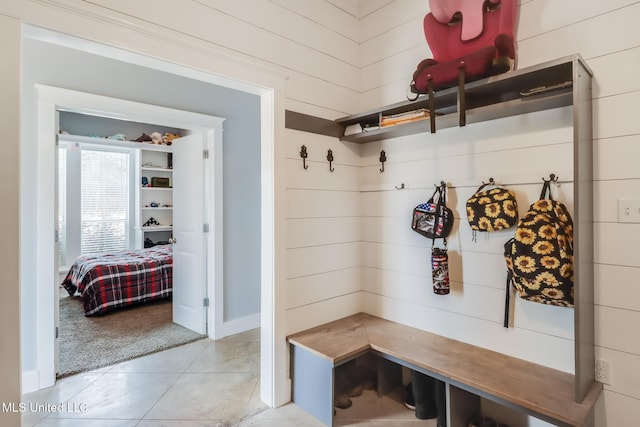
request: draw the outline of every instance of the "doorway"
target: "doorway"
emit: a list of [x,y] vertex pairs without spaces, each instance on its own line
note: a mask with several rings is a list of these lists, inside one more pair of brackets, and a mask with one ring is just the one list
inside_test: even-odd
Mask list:
[[[107,111],[100,116],[71,112],[64,110],[58,112],[59,129],[64,132],[58,136],[57,243],[60,279],[54,284],[60,293],[59,304],[54,310],[57,315],[56,374],[60,376],[104,366],[154,350],[153,342],[162,347],[179,344],[203,336],[207,329],[207,311],[203,306],[203,300],[208,294],[205,284],[207,274],[205,261],[207,248],[203,227],[208,184],[204,177],[207,160],[203,159],[204,135],[189,130],[163,127],[153,124],[111,119]],[[90,254],[92,266],[101,260],[108,262],[110,268],[91,271],[105,273],[102,280],[80,281],[78,257]],[[170,135],[182,135],[168,144],[132,141],[141,135]],[[189,239],[180,238],[180,244],[171,244],[175,232],[180,234],[193,230],[192,240],[197,250],[186,251],[185,244]],[[169,255],[173,262],[172,275],[155,274],[158,263]],[[161,176],[170,184],[165,188],[141,184],[143,180],[153,181],[152,176]],[[79,296],[68,296],[82,283],[87,286],[85,308]],[[129,263],[133,255],[136,274],[128,274],[131,270],[114,266],[112,260]],[[140,256],[152,255],[144,270],[139,269]],[[151,227],[142,226],[151,218],[157,218],[162,225]],[[99,318],[83,316],[85,310],[105,314]],[[136,312],[140,321],[128,322],[121,320],[134,316]],[[66,282],[66,276],[73,264],[73,273]],[[139,344],[135,346],[130,343],[134,336]],[[151,203],[159,204],[158,209],[151,209]],[[202,212],[198,218],[192,215],[196,212]],[[184,277],[197,272],[197,277]],[[59,285],[64,282],[69,292]],[[157,335],[164,334],[166,341]]]
[[[203,150],[208,150],[212,161],[222,154],[222,118],[143,104],[124,100],[46,86],[38,86],[39,112],[38,116],[39,152],[54,152],[48,161],[43,161],[43,177],[49,176],[54,183],[57,175],[56,136],[59,131],[59,115],[61,111],[78,114],[90,113],[101,117],[125,119],[134,122],[183,129],[190,135],[174,140],[174,150],[179,163],[174,171],[179,177],[173,189],[180,197],[180,206],[175,205],[174,214],[178,216],[174,222],[174,234],[180,236],[180,240],[191,242],[189,246],[174,244],[174,283],[181,285],[173,287],[173,317],[175,322],[199,333],[205,333],[207,318],[216,319],[215,310],[223,308],[219,303],[206,307],[203,303],[207,295],[219,295],[222,281],[216,282],[214,278],[221,277],[223,255],[214,249],[221,246],[222,233],[220,229],[214,229],[212,233],[205,233],[202,227],[204,223],[222,224],[221,220],[215,218],[216,206],[222,204],[222,195],[210,192],[209,187],[222,180],[222,169],[205,167],[205,160],[202,156]],[[53,320],[57,329],[58,321],[58,298],[56,285],[52,301],[53,319],[43,316],[40,321],[41,340],[43,344],[41,357],[53,359],[53,370],[41,372],[45,378],[50,377],[55,381],[58,350],[57,331],[51,331],[47,326]],[[48,264],[38,266],[41,277],[58,278],[58,257],[54,255],[52,259],[53,269],[47,272]],[[50,294],[50,281],[44,280],[38,284],[42,295]],[[52,222],[57,224],[56,204],[58,191],[51,193],[54,208]],[[39,246],[46,248],[50,242],[46,235],[38,235]],[[54,238],[53,254],[57,254],[57,243]],[[120,145],[136,146],[136,143],[121,142]],[[195,218],[193,212],[200,212]],[[194,271],[201,271],[196,277]],[[60,235],[55,229],[54,236]]]
[[[284,76],[221,58],[221,64],[249,81],[262,82],[257,85],[202,72],[104,45],[25,25],[23,32],[23,51],[28,52],[33,41],[44,45],[23,68],[22,103],[23,107],[22,140],[21,206],[23,217],[22,225],[21,269],[23,304],[22,330],[23,392],[46,387],[48,380],[42,373],[50,370],[51,361],[42,355],[48,344],[42,340],[52,329],[52,321],[41,330],[42,319],[54,318],[52,311],[45,302],[53,298],[53,294],[42,293],[37,284],[51,279],[33,268],[34,263],[52,272],[53,225],[47,212],[53,212],[52,201],[46,196],[53,193],[52,181],[40,178],[50,172],[48,162],[52,157],[54,148],[42,150],[35,144],[40,138],[33,126],[39,114],[34,83],[46,81],[59,87],[72,87],[94,93],[105,93],[127,100],[138,88],[160,83],[156,92],[145,91],[142,100],[155,105],[166,104],[189,106],[192,111],[212,111],[211,106],[221,105],[223,109],[235,108],[236,116],[225,132],[225,139],[233,134],[237,141],[230,148],[239,149],[238,160],[246,165],[249,156],[257,156],[257,165],[250,173],[258,175],[258,194],[251,199],[261,204],[248,211],[260,226],[253,233],[259,240],[255,245],[259,267],[256,283],[262,290],[247,292],[238,287],[235,291],[258,299],[260,313],[230,325],[238,316],[214,320],[224,326],[218,333],[224,334],[257,321],[262,327],[261,398],[269,404],[284,403],[288,398],[286,375],[287,363],[283,317],[284,305],[282,296],[276,297],[274,286],[282,277],[283,269],[275,269],[276,261],[281,258],[283,220],[280,214],[276,217],[274,211],[282,209],[282,180],[283,160],[282,145],[276,147],[275,140],[281,138],[284,131]],[[248,138],[242,132],[251,127],[257,127],[257,133]],[[36,233],[48,239],[44,245],[35,245]],[[256,142],[251,150],[242,147],[242,139]],[[158,94],[169,93],[164,89],[177,89],[158,103]],[[214,184],[213,192],[223,193],[218,179]],[[224,301],[221,294],[212,298],[212,304]],[[250,111],[257,111],[257,121],[247,122],[247,118],[256,116]],[[85,61],[90,61],[94,71],[86,71]],[[104,82],[97,75],[106,72],[109,77]],[[240,101],[248,99],[252,105],[238,105]],[[222,162],[222,156],[213,155],[214,162]],[[215,316],[223,316],[223,310],[215,310]],[[177,85],[170,82],[171,78],[181,81]],[[38,120],[53,120],[49,115]],[[220,209],[218,204],[211,209]]]

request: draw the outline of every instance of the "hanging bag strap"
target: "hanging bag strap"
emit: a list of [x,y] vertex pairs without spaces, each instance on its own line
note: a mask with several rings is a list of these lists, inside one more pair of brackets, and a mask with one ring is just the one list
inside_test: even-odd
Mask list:
[[504,319],[503,326],[506,328],[510,327],[509,326],[510,304],[511,285],[512,277],[512,272],[508,271],[506,282],[505,308],[504,315]]
[[[435,191],[432,197],[432,201],[436,195],[438,196],[435,205],[436,205],[434,219],[434,237],[432,240],[432,249],[434,248],[435,242],[435,236],[437,232],[442,214],[446,206],[446,184],[441,180],[441,185],[437,186]],[[445,250],[447,246],[447,241],[446,237],[443,238]]]
[[551,200],[553,200],[553,197],[551,195],[551,183],[556,181],[556,177],[554,174],[551,174],[550,179],[546,179],[542,178],[542,180],[544,183],[542,186],[542,192],[540,192],[540,200],[546,199]]

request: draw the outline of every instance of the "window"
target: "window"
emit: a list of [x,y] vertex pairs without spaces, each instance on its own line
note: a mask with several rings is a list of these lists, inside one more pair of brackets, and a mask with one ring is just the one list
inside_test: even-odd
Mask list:
[[80,218],[81,254],[122,250],[129,247],[129,184],[130,180],[129,159],[129,151],[123,152],[104,151],[93,149],[82,149],[81,154],[81,207]]
[[78,256],[92,253],[116,251],[130,248],[130,217],[132,202],[131,194],[132,188],[132,153],[130,149],[106,147],[92,144],[61,143],[59,149],[58,205],[59,262],[61,267],[69,267]]

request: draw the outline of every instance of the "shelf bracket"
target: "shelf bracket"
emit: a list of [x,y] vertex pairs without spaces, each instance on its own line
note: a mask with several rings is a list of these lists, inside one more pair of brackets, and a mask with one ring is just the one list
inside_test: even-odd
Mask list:
[[430,133],[436,133],[435,115],[436,117],[435,110],[435,104],[434,95],[433,80],[429,78],[428,83],[428,105],[430,121]]
[[459,67],[459,81],[458,85],[459,89],[459,126],[462,127],[466,125],[466,105],[465,82],[465,64],[462,60]]

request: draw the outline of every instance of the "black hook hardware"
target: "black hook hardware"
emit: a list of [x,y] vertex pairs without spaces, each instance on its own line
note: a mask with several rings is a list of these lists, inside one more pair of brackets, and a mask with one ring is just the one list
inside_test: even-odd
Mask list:
[[308,156],[307,149],[305,145],[302,145],[301,147],[300,156],[303,160],[303,169],[308,169],[308,165],[306,165],[306,159]]
[[394,187],[398,190],[404,189],[405,188],[405,184],[403,183],[402,182],[400,186],[396,186]]
[[494,178],[492,177],[490,177],[488,182],[481,181],[484,186],[489,185],[494,185],[495,183]]
[[549,183],[553,182],[557,184],[559,179],[554,173],[551,173],[549,177],[549,180],[546,180],[544,177],[542,178],[543,182],[549,182]]
[[384,172],[384,164],[387,160],[385,151],[383,149],[380,153],[380,155],[379,159],[382,165],[381,169],[380,170],[381,173]]
[[328,162],[329,160],[329,168],[330,172],[334,172],[334,168],[332,167],[332,163],[334,159],[332,150],[330,148],[328,151],[327,158]]

